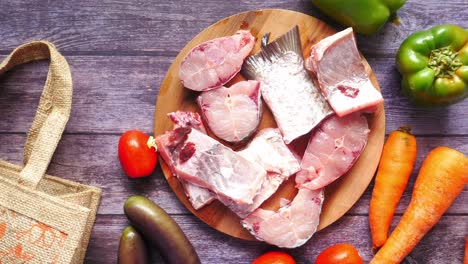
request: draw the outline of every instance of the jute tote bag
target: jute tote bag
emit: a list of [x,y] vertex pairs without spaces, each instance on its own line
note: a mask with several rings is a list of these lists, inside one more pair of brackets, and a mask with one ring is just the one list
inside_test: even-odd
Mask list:
[[101,195],[101,189],[58,178],[53,176],[45,175],[46,170],[62,134],[70,114],[72,97],[72,81],[69,67],[66,60],[55,48],[51,43],[40,41],[26,44],[15,49],[0,65],[0,75],[16,65],[36,60],[51,59],[46,83],[39,102],[38,108],[26,141],[23,158],[23,166],[14,165],[0,160],[0,263],[82,263],[88,243]]

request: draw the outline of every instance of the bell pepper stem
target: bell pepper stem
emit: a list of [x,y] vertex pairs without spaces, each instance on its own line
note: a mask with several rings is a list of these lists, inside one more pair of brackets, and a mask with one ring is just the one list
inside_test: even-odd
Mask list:
[[449,78],[453,76],[458,69],[462,66],[462,61],[458,58],[458,54],[449,47],[445,47],[437,49],[431,51],[430,57],[429,61],[428,66],[434,70],[436,78]]

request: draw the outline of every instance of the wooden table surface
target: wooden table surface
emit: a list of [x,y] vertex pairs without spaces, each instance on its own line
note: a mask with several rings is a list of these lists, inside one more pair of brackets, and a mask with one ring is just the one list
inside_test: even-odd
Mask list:
[[[86,257],[86,263],[115,263],[120,233],[127,224],[122,207],[125,200],[130,195],[139,194],[148,196],[171,214],[193,243],[203,263],[248,263],[264,252],[275,248],[264,243],[243,241],[223,234],[211,228],[190,214],[171,191],[159,168],[147,179],[129,180],[122,171],[117,156],[117,142],[122,132],[131,129],[140,129],[152,135],[154,110],[159,87],[170,64],[187,42],[207,26],[229,15],[253,9],[280,8],[298,11],[320,18],[338,29],[344,29],[322,14],[307,0],[257,0],[229,1],[208,0],[192,1],[181,0],[167,1],[156,0],[124,1],[115,0],[93,1],[14,1],[0,0],[0,59],[5,58],[13,48],[28,41],[42,39],[52,41],[67,58],[72,70],[74,90],[72,116],[48,170],[49,174],[101,187],[103,195]],[[409,0],[398,13],[401,25],[390,23],[374,36],[358,36],[358,46],[371,65],[381,86],[385,102],[387,134],[401,125],[411,125],[418,140],[418,154],[415,173],[428,152],[436,146],[447,145],[468,155],[468,100],[446,108],[416,108],[400,92],[400,76],[395,67],[395,53],[402,40],[411,33],[437,24],[452,23],[468,28],[468,0],[424,1]],[[48,67],[48,62],[37,62],[18,67],[0,77],[0,158],[19,165],[22,161],[22,148],[45,80]],[[294,256],[298,263],[313,263],[318,253],[330,245],[346,242],[356,246],[367,263],[372,258],[368,216],[368,207],[373,183],[348,213],[333,225],[317,233],[302,247],[286,251]],[[418,263],[462,263],[464,239],[468,231],[468,188],[466,188],[436,226],[423,239],[410,255]],[[405,192],[392,225],[396,225],[408,203],[416,174],[414,173]],[[154,253],[154,263],[162,263],[160,256]]]

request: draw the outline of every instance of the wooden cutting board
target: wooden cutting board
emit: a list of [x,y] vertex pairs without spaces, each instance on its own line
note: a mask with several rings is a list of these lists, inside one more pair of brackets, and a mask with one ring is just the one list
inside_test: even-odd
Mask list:
[[[205,29],[189,42],[180,52],[170,67],[160,88],[154,116],[154,124],[155,136],[172,129],[173,125],[167,117],[167,113],[179,110],[194,111],[199,111],[195,101],[198,93],[184,88],[178,77],[180,63],[192,48],[203,42],[218,37],[233,35],[238,29],[249,29],[256,39],[256,43],[252,55],[260,51],[260,40],[263,35],[270,32],[270,41],[290,30],[293,26],[298,25],[305,58],[309,56],[311,45],[328,36],[334,34],[335,30],[323,22],[313,17],[297,12],[286,10],[271,9],[245,12],[228,17],[219,21]],[[385,130],[385,121],[384,108],[381,104],[375,113],[369,117],[370,133],[367,146],[357,162],[348,173],[332,184],[326,187],[326,198],[324,203],[320,221],[319,230],[333,223],[352,207],[368,186],[376,170],[383,146]],[[250,240],[255,240],[240,224],[240,219],[222,204],[217,201],[199,210],[194,210],[187,198],[180,183],[171,173],[164,161],[160,158],[160,163],[164,174],[169,184],[181,202],[196,216],[207,224],[216,229],[227,234],[238,238]],[[275,195],[265,202],[261,207],[267,209],[278,209],[280,197],[292,200],[297,191],[294,186],[294,177],[283,184]],[[263,114],[259,129],[266,127],[276,127],[273,117],[267,106],[263,104]],[[364,63],[375,87],[379,86],[374,74],[363,57]],[[228,86],[237,81],[242,80],[242,76],[238,75]],[[231,146],[238,149],[243,146]],[[304,148],[307,141],[302,143]],[[210,136],[217,138],[210,132]]]

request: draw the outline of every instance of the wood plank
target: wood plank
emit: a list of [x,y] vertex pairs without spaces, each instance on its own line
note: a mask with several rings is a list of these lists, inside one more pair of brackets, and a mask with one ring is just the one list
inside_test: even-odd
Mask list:
[[[180,202],[170,188],[159,167],[149,178],[133,180],[127,178],[122,170],[117,157],[117,145],[119,136],[115,135],[65,135],[59,145],[48,170],[49,174],[62,177],[67,179],[97,186],[103,188],[103,197],[99,210],[99,214],[121,214],[124,201],[128,196],[136,194],[145,195],[158,201],[170,214],[184,214],[188,212]],[[418,139],[418,153],[415,168],[407,188],[397,209],[397,214],[402,214],[409,202],[417,172],[424,158],[432,148],[441,145],[445,145],[456,149],[468,155],[468,137],[449,137],[445,138],[433,137],[422,137]],[[25,135],[18,135],[0,134],[0,158],[15,164],[21,164],[22,154],[22,147],[26,138]],[[367,214],[373,185],[371,184],[364,194],[347,214]],[[449,210],[447,214],[468,214],[468,188],[465,189]]]
[[[160,85],[173,59],[172,57],[146,56],[66,56],[71,66],[74,87],[73,108],[70,120],[66,129],[66,133],[106,133],[119,134],[126,130],[137,128],[152,134],[153,128],[153,117],[156,99]],[[395,67],[395,62],[393,58],[376,58],[370,57],[368,61],[376,75],[381,87],[385,101],[386,125],[387,133],[405,124],[412,125],[414,134],[421,135],[466,135],[468,130],[468,99],[462,102],[449,107],[433,108],[421,108],[415,107],[402,94],[400,87],[400,76]],[[48,65],[46,62],[37,62],[30,65],[20,66],[5,74],[0,77],[0,120],[0,132],[27,132],[33,117],[40,93],[44,83]],[[1,60],[6,56],[0,56]]]
[[[323,20],[339,29],[343,28],[324,15],[307,0],[300,1],[280,0],[260,1],[250,0],[223,5],[216,0],[196,1],[143,1],[138,3],[119,1],[54,1],[53,5],[45,1],[28,1],[23,0],[3,2],[1,12],[2,24],[0,31],[2,42],[0,50],[4,52],[27,41],[38,39],[46,39],[52,41],[67,54],[73,53],[90,54],[170,54],[174,57],[185,44],[203,29],[226,16],[245,11],[263,8],[283,8],[303,12]],[[452,23],[468,28],[468,23],[465,12],[460,11],[468,9],[468,2],[463,0],[452,0],[448,1],[407,1],[398,14],[402,25],[388,24],[379,32],[371,37],[360,36],[359,43],[364,53],[393,56],[401,41],[411,33],[437,24]]]
[[[247,264],[266,251],[278,249],[261,242],[239,240],[215,231],[190,215],[173,215],[174,219],[180,226],[194,246],[200,257],[202,263],[230,263]],[[320,252],[331,245],[338,243],[351,243],[357,248],[363,258],[364,263],[368,263],[372,257],[371,250],[371,240],[367,216],[346,216],[328,228],[317,233],[303,246],[299,248],[284,250],[293,256],[298,263],[313,263]],[[444,216],[440,221],[422,240],[409,256],[419,263],[431,264],[450,263],[462,263],[465,236],[468,229],[468,216]],[[128,222],[124,215],[99,215],[96,222],[88,249],[86,259],[86,263],[116,263],[116,258],[120,234]],[[153,263],[161,263],[161,257],[153,250]]]
[[[160,84],[170,63],[171,58],[161,57],[78,57],[71,56],[67,58],[71,68],[74,88],[71,117],[65,132],[71,133],[121,133],[126,130],[136,128],[152,133],[154,107]],[[0,77],[0,118],[5,121],[0,123],[0,131],[9,132],[24,132],[28,131],[46,78],[48,62],[36,62],[29,65],[22,65]]]

